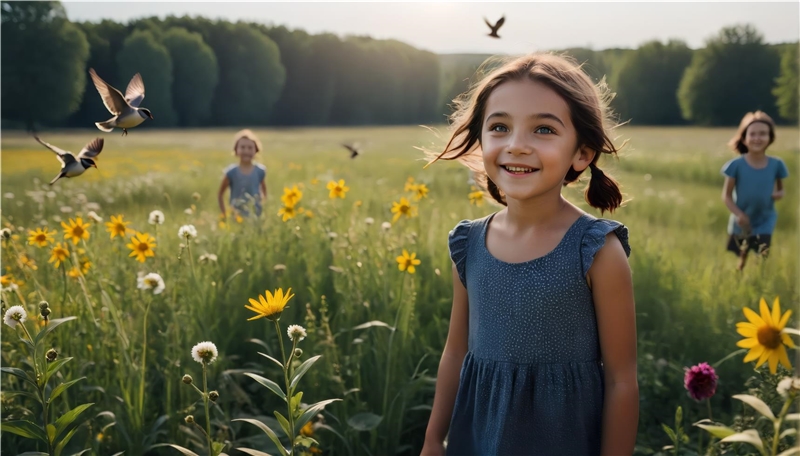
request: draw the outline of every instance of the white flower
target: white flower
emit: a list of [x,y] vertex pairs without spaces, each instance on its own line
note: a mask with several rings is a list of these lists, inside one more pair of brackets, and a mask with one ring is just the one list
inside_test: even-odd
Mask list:
[[94,202],[87,202],[85,205],[85,209],[91,211],[96,211],[100,210],[100,206],[98,203]]
[[796,377],[784,377],[778,384],[776,389],[779,394],[784,397],[787,397],[790,391],[793,390],[796,392],[800,391],[800,378]]
[[4,316],[4,323],[13,328],[15,328],[18,323],[24,323],[27,318],[27,313],[25,309],[21,306],[13,306],[7,310]]
[[372,225],[374,223],[374,219],[372,217],[368,217],[365,219],[365,223],[368,225]]
[[198,234],[196,228],[192,225],[184,225],[179,228],[178,234],[180,238],[191,239],[196,238]]
[[198,260],[200,263],[213,262],[217,262],[217,256],[214,254],[208,253],[204,253],[206,254],[201,255]]
[[13,193],[9,192],[8,192],[4,194],[4,197],[8,199],[14,199],[15,195]]
[[165,219],[163,212],[159,210],[154,210],[149,214],[149,218],[148,223],[152,225],[161,224],[163,224]]
[[201,199],[201,195],[197,192],[195,192],[192,194],[192,198],[196,201],[199,201]]
[[332,239],[336,239],[338,236],[338,234],[334,232],[329,232],[328,235],[329,238]]
[[216,347],[213,343],[209,341],[199,343],[192,348],[192,356],[195,361],[202,364],[204,363],[210,364],[214,362],[218,355],[218,352]]
[[47,197],[52,199],[53,198],[54,198],[58,195],[53,191],[48,191],[46,194]]
[[391,223],[387,221],[382,223],[381,228],[385,231],[389,231],[391,228]]
[[188,215],[192,215],[193,214],[193,210],[191,207],[186,209],[185,208],[184,213]]
[[163,292],[165,288],[165,284],[163,278],[159,274],[155,273],[150,273],[138,278],[138,288],[144,290],[153,290],[153,294],[159,294]]
[[290,325],[287,330],[288,335],[292,340],[297,339],[297,341],[301,341],[305,338],[307,334],[305,329],[301,326],[297,325]]
[[93,220],[97,223],[100,223],[104,220],[94,211],[89,211],[87,215],[87,216]]
[[68,206],[62,206],[61,205],[60,210],[62,213],[70,213],[73,211],[72,207]]
[[8,287],[4,287],[0,288],[0,291],[4,293],[16,292],[19,288],[17,283],[11,282]]

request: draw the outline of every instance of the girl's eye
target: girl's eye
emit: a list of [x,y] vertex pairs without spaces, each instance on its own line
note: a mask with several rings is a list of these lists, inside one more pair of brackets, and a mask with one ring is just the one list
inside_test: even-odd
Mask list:
[[544,126],[540,126],[542,127],[539,127],[533,132],[538,133],[547,134],[551,134],[556,133],[550,127]]
[[490,127],[489,131],[502,132],[508,132],[508,131],[507,127],[501,124],[495,124]]

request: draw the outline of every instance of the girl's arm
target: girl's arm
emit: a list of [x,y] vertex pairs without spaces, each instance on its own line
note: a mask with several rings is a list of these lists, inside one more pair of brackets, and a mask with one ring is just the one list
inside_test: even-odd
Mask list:
[[265,182],[266,181],[262,179],[260,183],[260,189],[262,200],[265,201],[267,196],[267,190]]
[[736,204],[733,200],[733,191],[736,182],[735,178],[726,176],[723,187],[722,198],[726,206],[729,210],[736,218],[737,224],[746,231],[749,230],[749,218]]
[[421,454],[422,456],[433,455],[444,455],[443,443],[448,432],[459,384],[461,367],[468,348],[468,301],[467,292],[459,278],[455,263],[452,268],[454,296],[448,335],[441,359],[437,376],[435,395],[431,414],[426,432],[425,441]]
[[219,207],[223,216],[225,216],[226,213],[224,201],[224,193],[229,186],[229,180],[226,175],[223,179],[218,192],[218,201]]
[[637,378],[636,337],[635,308],[631,273],[626,254],[617,236],[612,232],[607,235],[605,244],[597,253],[588,274],[590,281],[595,307],[601,351],[604,368],[605,390],[603,412],[601,456],[631,455],[634,449],[637,431],[639,410],[639,394]]
[[784,191],[781,178],[777,178],[776,181],[775,186],[775,190],[773,191],[772,198],[773,200],[777,200],[781,199],[784,195]]

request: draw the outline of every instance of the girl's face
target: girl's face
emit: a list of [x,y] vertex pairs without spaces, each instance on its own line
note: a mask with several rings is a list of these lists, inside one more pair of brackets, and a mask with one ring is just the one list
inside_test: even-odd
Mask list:
[[747,148],[749,153],[757,153],[764,152],[769,144],[769,138],[770,126],[762,122],[755,122],[748,126],[743,143]]
[[256,146],[255,142],[249,139],[245,138],[240,138],[237,142],[235,149],[235,154],[239,157],[241,162],[246,163],[250,163],[255,155],[256,153]]
[[553,90],[544,84],[528,80],[505,82],[495,88],[488,98],[484,114],[481,141],[484,166],[489,177],[510,199],[524,200],[554,192],[560,193],[565,177],[571,166],[580,172],[589,165],[594,156],[593,151],[577,151],[577,133],[571,121],[570,111],[566,101]]

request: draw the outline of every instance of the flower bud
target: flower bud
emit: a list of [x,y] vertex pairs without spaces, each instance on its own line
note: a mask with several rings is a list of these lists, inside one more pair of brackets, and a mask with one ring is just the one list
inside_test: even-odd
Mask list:
[[187,374],[182,377],[182,382],[188,385],[191,385],[193,382],[193,378],[189,375]]
[[294,357],[299,358],[301,357],[303,353],[302,349],[298,348],[297,347],[294,351]]
[[46,358],[48,362],[52,362],[56,360],[58,355],[56,351],[52,348],[46,352]]
[[209,398],[212,402],[216,402],[216,401],[219,397],[219,393],[215,390],[209,393]]
[[191,424],[195,422],[194,417],[191,415],[189,415],[185,417],[185,421],[187,424]]
[[46,301],[42,301],[39,303],[39,307],[40,311],[44,311],[45,309],[49,308],[49,303]]

